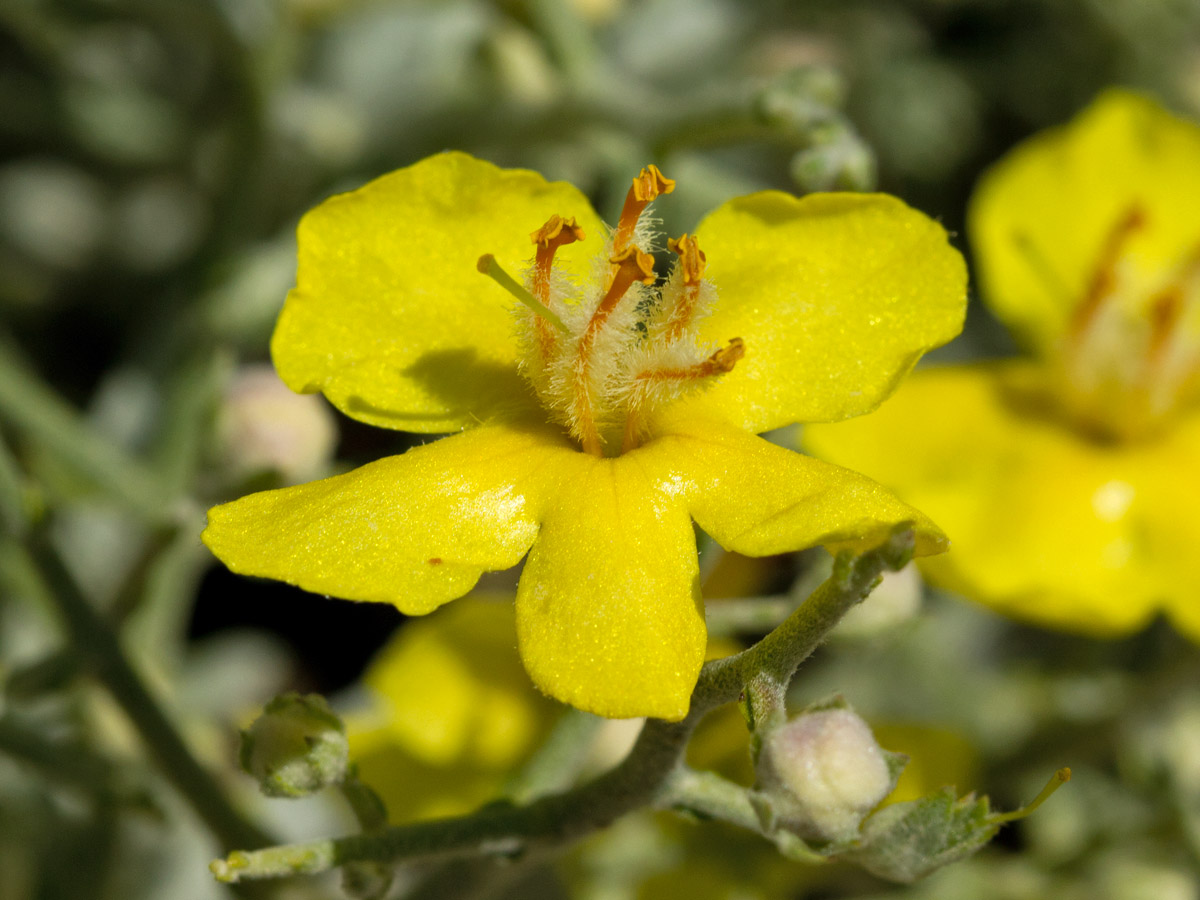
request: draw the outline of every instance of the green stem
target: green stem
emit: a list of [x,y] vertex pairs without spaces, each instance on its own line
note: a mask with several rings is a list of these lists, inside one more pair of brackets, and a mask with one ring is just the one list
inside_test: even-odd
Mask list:
[[268,845],[270,837],[242,818],[228,802],[211,774],[199,764],[172,723],[124,655],[115,634],[87,601],[44,534],[32,534],[28,542],[28,551],[48,583],[50,594],[62,618],[71,641],[88,667],[110,692],[132,722],[165,776],[186,799],[225,848]]
[[901,568],[912,555],[913,533],[909,527],[897,528],[881,546],[857,557],[840,554],[831,577],[778,628],[746,652],[705,664],[694,691],[689,715],[679,723],[648,719],[632,749],[618,766],[590,782],[565,792],[545,796],[523,806],[493,804],[467,816],[414,823],[377,832],[231,854],[209,866],[218,879],[225,882],[315,873],[356,861],[398,862],[407,860],[469,856],[512,856],[567,843],[606,826],[627,813],[646,805],[659,805],[671,796],[672,784],[689,737],[701,718],[714,708],[737,699],[752,679],[785,685],[801,662],[808,657],[842,616],[869,593],[884,570]]
[[533,757],[509,783],[503,793],[515,803],[524,804],[542,795],[567,789],[574,783],[582,765],[586,760],[586,750],[603,720],[589,713],[568,708],[556,722],[550,734]]
[[751,791],[712,772],[693,770],[681,766],[665,784],[658,802],[659,807],[685,811],[708,818],[713,818],[732,823],[746,829],[762,833],[762,825],[751,801]]
[[114,768],[112,763],[98,756],[85,745],[49,741],[39,733],[25,728],[5,717],[0,719],[0,752],[33,766],[45,775],[58,781],[94,793],[103,793],[113,781]]
[[170,517],[172,504],[164,501],[164,493],[158,481],[132,457],[86,424],[78,413],[67,404],[30,369],[18,361],[9,342],[0,339],[0,418],[9,422],[21,433],[50,451],[53,455],[150,521],[162,521]]
[[28,503],[26,497],[23,475],[17,461],[4,441],[0,438],[0,528],[12,534],[20,534],[26,526],[29,516]]

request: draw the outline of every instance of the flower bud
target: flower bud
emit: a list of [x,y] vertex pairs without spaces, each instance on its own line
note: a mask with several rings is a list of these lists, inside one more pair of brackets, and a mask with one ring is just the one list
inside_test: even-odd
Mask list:
[[227,465],[240,475],[266,469],[278,471],[287,483],[296,483],[323,475],[336,446],[337,430],[333,416],[322,400],[314,395],[300,395],[289,390],[270,367],[257,365],[242,368],[235,376],[227,391],[218,421],[217,433],[221,453]]
[[320,695],[287,693],[273,699],[249,729],[242,732],[240,763],[243,769],[257,780],[263,793],[275,797],[301,797],[342,781],[348,772],[348,744],[343,723]]
[[782,825],[807,838],[838,841],[854,837],[862,820],[894,787],[895,776],[886,753],[879,746],[866,723],[849,708],[828,708],[799,716],[767,734],[759,760],[759,781],[763,789],[769,793]]
[[804,191],[850,190],[855,191],[867,191],[873,189],[876,182],[876,160],[870,148],[856,135],[844,128],[794,155],[789,166],[791,176]]

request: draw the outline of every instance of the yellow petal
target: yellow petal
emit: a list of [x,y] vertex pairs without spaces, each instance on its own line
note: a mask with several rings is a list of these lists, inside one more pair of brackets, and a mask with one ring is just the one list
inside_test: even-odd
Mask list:
[[1042,132],[1017,147],[981,179],[969,209],[968,234],[976,254],[983,296],[999,317],[1036,348],[1046,350],[1064,330],[1070,314],[1083,297],[1101,255],[1101,247],[1118,222],[1136,205],[1146,216],[1144,235],[1129,244],[1144,271],[1167,271],[1194,252],[1200,237],[1195,211],[1200,205],[1200,127],[1170,114],[1149,99],[1123,90],[1108,90],[1068,125]]
[[479,256],[491,252],[511,273],[518,274],[534,251],[528,235],[554,214],[577,217],[588,239],[561,250],[565,271],[580,273],[603,242],[605,231],[585,197],[568,183],[549,183],[532,171],[503,169],[461,153],[444,153],[382,177],[356,191],[330,198],[305,216],[300,223],[297,286],[289,295],[272,340],[272,356],[281,377],[294,391],[321,392],[345,414],[377,426],[420,432],[452,431],[508,414],[512,408],[535,403],[515,368],[517,350],[509,295],[475,268]]
[[1149,564],[1157,575],[1161,598],[1169,618],[1178,629],[1194,641],[1200,643],[1200,567],[1196,563],[1197,549],[1200,545],[1200,477],[1197,473],[1197,462],[1200,458],[1200,409],[1193,408],[1187,415],[1179,417],[1157,443],[1147,445],[1138,452],[1139,483],[1143,494],[1145,546]]
[[757,433],[799,421],[831,421],[857,415],[876,407],[925,351],[946,342],[961,330],[966,300],[966,270],[960,254],[948,244],[943,227],[895,198],[883,195],[817,194],[798,199],[784,193],[768,192],[732,200],[709,215],[697,231],[708,260],[708,274],[720,293],[712,315],[702,326],[703,338],[722,344],[737,336],[745,341],[745,355],[733,370],[691,403]]
[[202,539],[232,571],[286,581],[308,590],[348,599],[389,602],[407,614],[423,614],[471,589],[483,571],[510,568],[520,560],[537,535],[535,476],[548,458],[564,451],[558,432],[501,426],[483,426],[362,467],[344,475],[295,487],[255,494],[212,509]]
[[[849,423],[805,428],[804,442],[814,453],[871,474],[938,519],[954,542],[950,553],[926,563],[925,570],[931,580],[1009,615],[1043,625],[1099,635],[1126,633],[1139,627],[1161,606],[1163,580],[1158,571],[1156,542],[1179,521],[1194,517],[1196,490],[1190,487],[1199,440],[1192,445],[1192,463],[1167,470],[1161,444],[1117,445],[1087,441],[1038,406],[1031,388],[1043,374],[1026,362],[924,370],[915,374],[889,403],[872,415]],[[1170,484],[1193,499],[1170,511],[1157,498]]]
[[670,420],[670,432],[648,443],[643,449],[647,466],[659,466],[674,473],[672,482],[686,499],[690,511],[699,526],[727,549],[750,556],[772,555],[819,545],[862,550],[878,544],[895,524],[906,521],[916,522],[918,555],[944,551],[946,538],[927,516],[897,499],[890,491],[860,474],[793,452],[725,424],[679,418]]
[[517,598],[517,627],[521,655],[534,682],[545,692],[576,707],[608,717],[652,716],[675,721],[685,716],[705,652],[706,634],[699,595],[697,558],[693,530],[684,505],[674,496],[671,483],[640,464],[637,451],[615,459],[599,459],[582,454],[562,458],[557,467],[561,484],[544,509],[542,528],[522,575]]

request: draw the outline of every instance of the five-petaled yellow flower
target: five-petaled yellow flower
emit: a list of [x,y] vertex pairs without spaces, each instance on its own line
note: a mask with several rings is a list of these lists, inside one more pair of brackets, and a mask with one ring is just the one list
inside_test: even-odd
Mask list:
[[992,308],[1032,350],[1033,358],[921,371],[879,412],[854,423],[808,429],[806,443],[816,453],[873,474],[937,518],[955,540],[954,552],[926,567],[933,580],[1013,616],[1044,625],[1099,635],[1132,632],[1161,609],[1182,632],[1200,640],[1200,569],[1195,562],[1200,533],[1200,129],[1132,92],[1113,90],[1102,95],[1071,124],[1031,138],[984,176],[973,200],[968,223],[983,291]]
[[[528,553],[516,598],[518,648],[534,683],[551,696],[602,715],[683,718],[706,650],[693,522],[731,551],[763,556],[815,545],[863,547],[899,521],[916,521],[918,554],[942,550],[945,538],[929,520],[863,476],[791,452],[754,435],[794,422],[842,419],[874,408],[925,351],[959,332],[965,304],[965,267],[939,224],[883,195],[817,195],[799,199],[773,191],[733,200],[710,215],[695,234],[668,242],[679,259],[661,285],[654,274],[655,237],[645,208],[674,185],[651,166],[635,178],[616,229],[605,229],[581,192],[528,171],[504,170],[458,152],[424,160],[322,204],[301,220],[298,279],[278,322],[271,349],[282,380],[298,391],[320,391],[345,414],[370,424],[416,432],[462,432],[324,481],[250,496],[212,510],[203,540],[231,569],[350,599],[389,602],[408,614],[424,614],[471,589],[483,571],[512,568]],[[521,283],[506,274],[532,256]]]

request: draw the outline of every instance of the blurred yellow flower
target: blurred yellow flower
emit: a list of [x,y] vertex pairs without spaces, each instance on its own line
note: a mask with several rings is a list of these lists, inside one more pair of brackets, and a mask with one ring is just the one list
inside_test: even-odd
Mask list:
[[978,752],[964,736],[948,728],[912,723],[886,722],[872,724],[872,729],[879,744],[891,752],[902,753],[909,757],[895,788],[884,801],[883,805],[914,800],[932,794],[946,786],[954,787],[958,795],[964,795],[977,788],[978,770]]
[[498,796],[503,784],[543,740],[554,717],[562,709],[532,690],[515,650],[516,636],[510,596],[471,596],[436,615],[407,624],[381,651],[362,680],[370,701],[366,708],[346,716],[351,758],[358,766],[361,778],[383,797],[393,822],[465,813]]
[[806,429],[805,444],[814,453],[872,474],[937,518],[954,540],[953,551],[924,569],[933,581],[1020,619],[1100,636],[1127,633],[1163,610],[1181,631],[1200,640],[1200,568],[1193,562],[1200,535],[1200,221],[1200,129],[1137,94],[1111,89],[1067,126],[1034,136],[984,176],[972,201],[969,224],[985,300],[1029,347],[1034,358],[919,371],[884,409],[855,423]]
[[[681,260],[657,287],[648,204],[674,185],[651,166],[635,178],[616,229],[608,232],[579,191],[524,170],[504,170],[461,153],[446,152],[321,204],[300,222],[298,285],[287,298],[271,347],[282,380],[297,391],[320,391],[345,414],[373,425],[419,432],[463,432],[320,482],[251,496],[211,510],[204,541],[235,572],[270,577],[343,598],[393,603],[406,614],[423,614],[468,591],[484,571],[510,568],[529,552],[516,598],[518,648],[534,682],[549,695],[600,715],[683,718],[703,659],[705,634],[692,521],[727,548],[753,557],[813,546],[864,546],[899,521],[916,521],[918,554],[938,552],[945,540],[933,523],[866,478],[778,447],[754,435],[792,422],[845,419],[876,407],[923,352],[959,332],[965,299],[965,267],[940,226],[890,196],[840,194],[796,198],[772,191],[732,200],[711,214],[696,232],[668,243]],[[532,252],[523,284],[506,275]]]

